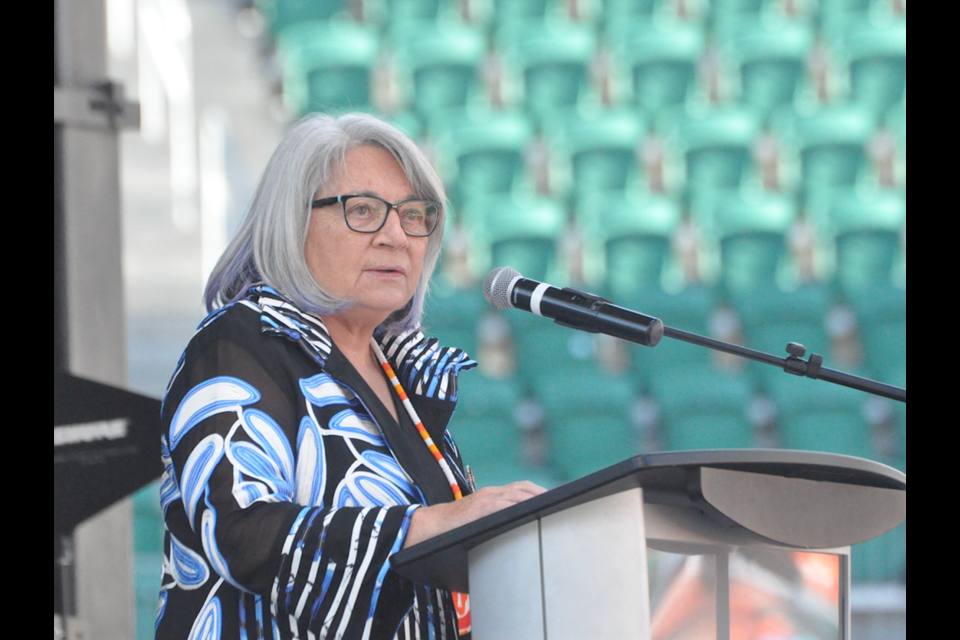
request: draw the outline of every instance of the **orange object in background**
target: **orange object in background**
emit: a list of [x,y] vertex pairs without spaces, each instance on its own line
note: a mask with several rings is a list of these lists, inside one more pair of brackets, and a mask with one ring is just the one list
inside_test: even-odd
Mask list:
[[[782,640],[809,639],[836,640],[839,628],[840,557],[829,554],[796,552],[792,553],[733,553],[730,557],[730,636],[732,640]],[[675,556],[651,552],[653,556],[675,565],[662,585],[650,584],[653,598],[652,640],[715,640],[717,618],[716,565],[714,556]]]

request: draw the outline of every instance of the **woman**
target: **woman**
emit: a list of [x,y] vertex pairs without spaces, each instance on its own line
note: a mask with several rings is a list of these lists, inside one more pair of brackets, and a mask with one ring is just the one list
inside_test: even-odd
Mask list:
[[543,492],[528,482],[471,492],[457,449],[445,430],[457,399],[457,373],[475,365],[462,351],[441,347],[418,332],[423,301],[440,249],[445,221],[443,184],[416,146],[395,129],[367,115],[350,115],[336,119],[322,115],[300,123],[284,139],[268,165],[245,222],[211,276],[205,297],[212,312],[188,346],[169,388],[163,411],[165,475],[161,498],[168,530],[157,638],[324,638],[362,639],[453,638],[470,630],[458,622],[453,593],[407,582],[390,570],[389,557],[400,550]]

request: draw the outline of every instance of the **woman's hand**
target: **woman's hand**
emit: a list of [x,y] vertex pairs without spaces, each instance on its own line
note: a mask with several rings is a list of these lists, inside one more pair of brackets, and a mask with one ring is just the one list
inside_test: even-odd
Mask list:
[[423,507],[414,511],[403,548],[409,547],[539,495],[543,494],[547,490],[530,482],[523,481],[504,486],[484,488],[458,501],[429,507]]

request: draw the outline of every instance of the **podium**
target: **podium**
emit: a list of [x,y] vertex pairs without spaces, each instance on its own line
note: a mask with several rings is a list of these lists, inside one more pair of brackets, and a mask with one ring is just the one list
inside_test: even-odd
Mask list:
[[839,455],[790,451],[738,450],[664,453],[636,457],[398,553],[391,560],[393,570],[414,582],[471,594],[473,640],[739,639],[750,625],[776,630],[790,628],[805,638],[850,640],[850,546],[877,537],[902,523],[906,517],[906,476],[879,463]]

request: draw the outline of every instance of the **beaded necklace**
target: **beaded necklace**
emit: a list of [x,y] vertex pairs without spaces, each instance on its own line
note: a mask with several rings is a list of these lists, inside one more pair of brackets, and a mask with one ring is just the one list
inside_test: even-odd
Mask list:
[[372,340],[373,350],[385,373],[401,399],[404,407],[414,423],[421,437],[439,464],[453,492],[456,501],[463,498],[462,490],[448,463],[437,446],[432,439],[418,415],[402,385],[376,341]]
[[[376,340],[371,340],[373,351],[415,425],[421,437],[437,461],[452,489],[455,500],[461,500],[463,496],[461,488],[448,463],[432,439],[418,415],[402,385],[383,353]],[[458,593],[452,594],[458,619],[458,626],[462,638],[472,632],[472,623],[471,608],[468,594]],[[468,471],[468,479],[472,476]]]

